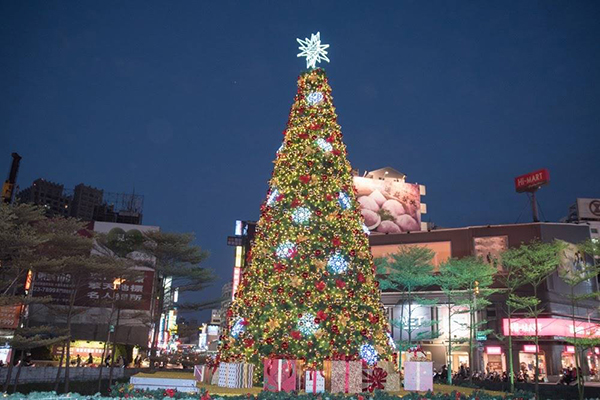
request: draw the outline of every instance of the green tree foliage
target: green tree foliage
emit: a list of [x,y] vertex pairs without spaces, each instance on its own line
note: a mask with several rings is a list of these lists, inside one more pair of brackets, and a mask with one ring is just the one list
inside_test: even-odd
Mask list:
[[[491,288],[496,270],[496,268],[479,258],[466,257],[459,259],[449,259],[440,266],[440,275],[438,279],[441,288],[447,298],[449,314],[448,350],[449,356],[449,375],[451,375],[451,356],[453,343],[461,343],[468,342],[470,359],[469,361],[472,371],[474,366],[477,331],[486,335],[490,330],[479,329],[487,324],[486,320],[478,317],[481,310],[485,309],[490,303],[488,299],[496,290]],[[469,322],[464,324],[464,328],[469,330],[468,338],[452,339],[451,324],[452,315],[469,314]]]
[[[600,292],[591,290],[600,272],[600,265],[596,257],[600,254],[600,243],[597,241],[589,240],[578,245],[576,253],[572,255],[575,257],[573,268],[560,268],[559,273],[560,277],[569,287],[569,291],[566,296],[570,302],[570,306],[573,331],[574,337],[566,340],[575,346],[575,364],[579,399],[584,400],[584,383],[583,376],[580,372],[580,368],[584,351],[598,344],[600,340],[590,336],[588,332],[577,323],[577,310],[591,300],[595,303],[600,296]],[[563,251],[567,251],[570,247],[566,244]]]
[[[150,355],[152,368],[156,357],[156,350],[161,313],[172,301],[175,289],[181,292],[200,291],[210,285],[215,279],[213,271],[202,266],[203,262],[207,259],[209,253],[194,244],[195,236],[190,233],[181,233],[158,231],[144,232],[145,239],[138,251],[146,256],[146,264],[156,270],[154,286],[155,292],[152,297],[157,300],[154,304],[151,320],[154,334],[152,338]],[[203,302],[178,304],[178,310],[200,310],[214,307],[220,303],[220,299],[213,299]],[[167,288],[163,284],[168,279],[172,282]]]
[[532,241],[530,243],[505,251],[502,258],[504,265],[508,268],[513,268],[518,271],[522,279],[523,284],[528,285],[532,288],[532,295],[528,296],[524,296],[516,294],[510,294],[508,300],[513,308],[525,310],[525,315],[535,319],[535,334],[533,338],[536,347],[535,356],[535,369],[534,374],[536,399],[539,399],[539,343],[538,320],[539,316],[543,313],[544,309],[538,296],[539,287],[557,268],[560,262],[560,252],[563,248],[563,244],[557,241],[550,243],[546,243],[538,241]]
[[[437,282],[434,273],[434,267],[432,262],[434,255],[433,251],[425,247],[400,247],[398,252],[374,260],[377,270],[380,287],[383,291],[390,289],[401,293],[400,303],[401,307],[401,318],[391,320],[392,325],[400,329],[400,338],[397,343],[401,352],[413,346],[416,341],[433,339],[438,336],[436,332],[420,332],[415,336],[412,332],[432,327],[436,321],[429,321],[425,323],[416,325],[413,321],[413,314],[419,307],[430,307],[436,304],[435,300],[422,298],[417,292],[433,285]],[[407,338],[403,338],[406,330]]]

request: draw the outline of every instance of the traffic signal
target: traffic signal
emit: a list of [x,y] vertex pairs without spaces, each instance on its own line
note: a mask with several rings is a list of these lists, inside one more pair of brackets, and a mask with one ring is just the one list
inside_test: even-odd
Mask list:
[[474,282],[475,284],[474,292],[476,296],[477,295],[479,294],[479,282],[477,281]]

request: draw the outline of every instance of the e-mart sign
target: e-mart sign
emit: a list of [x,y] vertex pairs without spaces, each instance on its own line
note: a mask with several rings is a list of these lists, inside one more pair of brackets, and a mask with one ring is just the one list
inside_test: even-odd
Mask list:
[[515,188],[517,192],[521,192],[532,191],[549,182],[549,171],[545,168],[523,175],[519,176],[515,178]]
[[[556,336],[567,337],[594,338],[600,338],[600,325],[576,320],[574,325],[573,320],[549,318],[538,318],[537,323],[537,332],[538,336]],[[534,318],[522,318],[520,319],[510,319],[511,336],[534,336],[536,333],[536,322]],[[509,336],[509,319],[503,319],[503,334]]]

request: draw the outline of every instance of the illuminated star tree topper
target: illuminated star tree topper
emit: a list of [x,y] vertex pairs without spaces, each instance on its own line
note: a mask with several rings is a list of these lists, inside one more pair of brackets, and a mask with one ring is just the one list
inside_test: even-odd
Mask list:
[[311,34],[311,39],[305,38],[304,40],[297,38],[296,40],[300,45],[299,50],[302,50],[296,57],[306,57],[307,68],[315,68],[317,62],[325,61],[330,62],[327,56],[327,52],[326,49],[330,46],[327,44],[321,44],[320,37],[320,31],[315,34]]

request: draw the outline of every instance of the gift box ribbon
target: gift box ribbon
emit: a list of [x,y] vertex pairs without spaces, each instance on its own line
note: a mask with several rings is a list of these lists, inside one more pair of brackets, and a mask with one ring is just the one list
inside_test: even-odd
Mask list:
[[309,371],[309,375],[311,380],[312,380],[312,393],[316,393],[317,389],[317,373],[321,373],[320,374],[323,378],[325,381],[325,376],[323,371],[317,371],[311,370],[313,371]]
[[[284,362],[286,367],[286,372],[288,372],[290,376],[286,376],[286,380],[292,377],[294,371],[289,360],[278,359],[277,362],[278,362],[277,381],[277,391],[281,391],[282,384],[283,378],[283,368]],[[270,359],[267,368],[267,375],[272,377],[272,372],[273,364],[275,360]]]
[[386,387],[384,385],[386,382],[387,372],[380,368],[376,367],[371,374],[363,370],[363,382],[367,383],[367,387],[362,390],[372,392],[377,389],[382,390]]

